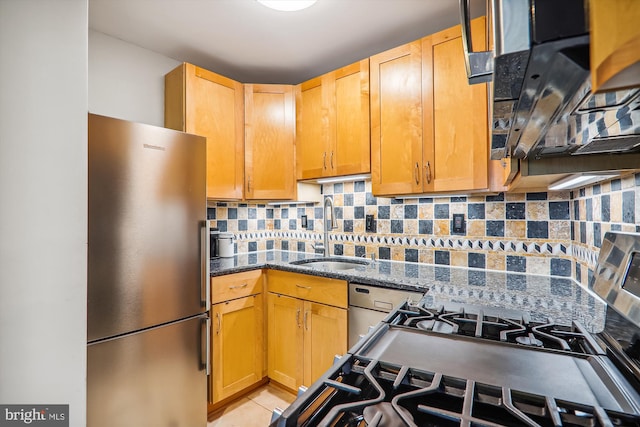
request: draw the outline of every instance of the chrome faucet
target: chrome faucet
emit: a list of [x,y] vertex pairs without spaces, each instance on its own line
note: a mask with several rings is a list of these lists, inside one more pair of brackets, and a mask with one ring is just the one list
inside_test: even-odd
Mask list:
[[[337,222],[335,216],[335,211],[332,197],[326,195],[324,198],[323,229],[324,237],[322,245],[314,244],[313,249],[317,251],[322,250],[325,257],[330,257],[329,240],[329,230],[337,228]],[[329,213],[327,216],[327,206],[329,209]]]

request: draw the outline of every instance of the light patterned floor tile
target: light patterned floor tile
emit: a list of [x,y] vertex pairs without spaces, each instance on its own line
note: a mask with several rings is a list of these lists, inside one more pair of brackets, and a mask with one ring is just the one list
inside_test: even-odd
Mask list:
[[228,406],[225,410],[218,414],[216,418],[211,422],[207,424],[207,427],[265,427],[269,425],[271,417],[271,412],[260,405],[246,398],[242,398]]
[[295,400],[295,395],[292,394],[272,385],[268,385],[258,389],[246,397],[270,411],[272,411],[277,407],[284,409]]

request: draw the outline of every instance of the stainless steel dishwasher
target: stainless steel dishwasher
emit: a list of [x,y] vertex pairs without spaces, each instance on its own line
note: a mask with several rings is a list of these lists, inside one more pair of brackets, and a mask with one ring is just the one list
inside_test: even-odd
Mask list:
[[376,325],[380,321],[394,308],[409,299],[416,302],[422,298],[424,292],[403,290],[378,287],[353,283],[349,283],[348,337],[348,344],[349,348],[353,347],[357,342],[361,336],[367,333],[370,326]]

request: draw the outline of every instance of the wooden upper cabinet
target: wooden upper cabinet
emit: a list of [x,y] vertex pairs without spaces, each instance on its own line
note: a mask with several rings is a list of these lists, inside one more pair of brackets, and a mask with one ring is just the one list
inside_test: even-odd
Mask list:
[[371,101],[371,169],[373,194],[384,195],[409,194],[423,191],[421,178],[423,118],[421,85],[422,79],[422,46],[420,41],[416,41],[370,57]]
[[298,179],[310,179],[331,175],[326,152],[330,150],[328,112],[326,97],[326,76],[320,76],[296,86],[296,135],[297,175]]
[[615,90],[636,87],[640,87],[640,27],[638,23],[640,19],[640,6],[637,0],[590,0],[589,4],[590,22],[590,51],[592,86],[593,92]]
[[331,176],[351,175],[370,172],[369,103],[369,60],[365,59],[315,78],[296,86],[296,100],[298,179],[310,179]]
[[296,197],[295,172],[295,114],[293,85],[245,84],[245,198],[257,200],[290,200]]
[[[440,192],[480,190],[488,188],[488,101],[486,84],[469,85],[465,69],[460,26],[456,26],[422,39],[423,71],[424,148],[423,171],[427,176],[423,181],[427,183],[431,180],[433,191]],[[486,50],[485,17],[472,20],[471,27],[475,51]]]
[[[330,73],[330,101],[334,102],[329,114],[330,130],[330,138],[334,138],[335,142],[328,162],[337,176],[365,173],[370,172],[370,129],[369,70],[369,60],[365,59],[334,71]],[[332,119],[336,121],[333,125]]]
[[[456,26],[430,36],[371,57],[371,148],[373,193],[377,195],[393,195],[484,190],[488,188],[488,101],[486,84],[468,85],[462,47],[460,26]],[[485,49],[485,18],[472,20],[472,33],[476,50]]]
[[217,74],[184,62],[165,76],[165,127],[207,137],[207,199],[243,199],[244,150],[244,133],[243,88],[242,84]]

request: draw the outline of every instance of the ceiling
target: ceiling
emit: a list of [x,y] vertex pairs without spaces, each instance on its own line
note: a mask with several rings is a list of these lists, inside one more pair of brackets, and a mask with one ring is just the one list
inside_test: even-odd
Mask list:
[[[177,60],[195,64],[244,83],[270,83],[297,84],[310,78],[459,23],[458,0],[319,0],[310,8],[296,12],[280,12],[269,9],[254,0],[89,0],[89,25],[91,29],[134,44]],[[474,0],[472,4],[472,16],[478,16],[484,12],[484,1]]]

